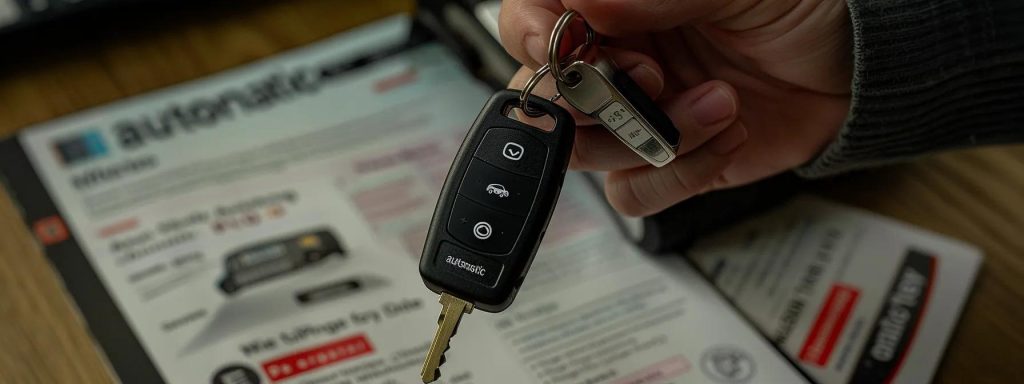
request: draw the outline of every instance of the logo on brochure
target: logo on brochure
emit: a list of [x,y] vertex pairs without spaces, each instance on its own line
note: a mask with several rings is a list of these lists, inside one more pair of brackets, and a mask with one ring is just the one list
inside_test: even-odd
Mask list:
[[754,375],[756,370],[755,363],[751,356],[745,351],[734,346],[728,345],[719,345],[711,348],[705,351],[701,358],[700,365],[701,369],[709,378],[718,383],[727,384],[744,384],[750,382]]
[[108,148],[101,134],[98,130],[89,130],[76,135],[55,140],[52,144],[59,162],[64,165],[69,166],[84,162],[96,158],[105,156],[109,153]]

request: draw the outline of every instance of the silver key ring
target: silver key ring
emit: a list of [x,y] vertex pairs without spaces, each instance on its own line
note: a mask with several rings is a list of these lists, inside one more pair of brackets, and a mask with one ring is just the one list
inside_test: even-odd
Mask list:
[[[543,112],[530,109],[528,103],[528,96],[546,74],[551,73],[556,80],[567,84],[572,83],[572,79],[568,79],[562,71],[563,58],[558,57],[558,50],[567,28],[578,14],[575,10],[567,10],[558,20],[553,28],[548,47],[549,63],[543,65],[534,73],[524,86],[520,94],[520,107],[527,116],[536,117],[543,115]],[[569,62],[574,61],[591,47],[596,39],[596,33],[584,19],[584,25],[586,29],[586,41],[563,60]],[[555,102],[561,95],[557,93],[548,100]]]
[[[530,108],[528,101],[529,96],[544,76],[550,72],[550,67],[548,64],[544,64],[529,78],[519,94],[520,108],[527,116],[536,117],[543,115],[544,111],[538,111]],[[557,93],[548,99],[549,101],[554,102],[561,97],[561,93]]]
[[[576,11],[569,9],[558,20],[553,28],[548,47],[550,73],[560,82],[571,85],[572,81],[562,71],[563,60],[559,55],[559,50],[565,31],[578,14]],[[573,59],[579,57],[591,47],[596,39],[596,35],[594,31],[586,21],[582,20],[586,30],[586,40],[577,50],[572,50],[579,53],[570,55],[567,59]]]
[[[536,117],[543,115],[545,113],[530,108],[528,102],[528,97],[544,76],[550,72],[550,67],[548,64],[544,64],[529,78],[521,91],[519,96],[520,108],[527,116]],[[558,95],[557,95],[551,100],[557,99]]]

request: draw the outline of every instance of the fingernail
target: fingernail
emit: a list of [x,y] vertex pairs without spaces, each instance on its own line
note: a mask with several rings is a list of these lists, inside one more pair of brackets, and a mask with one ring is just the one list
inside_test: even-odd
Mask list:
[[628,75],[635,80],[641,78],[648,76],[654,76],[653,70],[647,66],[642,64],[639,64],[632,68],[627,71]]
[[524,45],[529,56],[537,63],[546,63],[547,49],[547,43],[537,34],[529,34],[524,37]]
[[712,89],[699,97],[690,107],[692,116],[699,125],[704,126],[712,125],[733,115],[736,109],[736,104],[732,97],[725,91],[718,87],[713,87]]
[[714,154],[721,156],[728,155],[745,143],[748,137],[747,129],[741,123],[737,123],[735,126],[728,128],[723,132],[716,136],[709,144],[709,150]]

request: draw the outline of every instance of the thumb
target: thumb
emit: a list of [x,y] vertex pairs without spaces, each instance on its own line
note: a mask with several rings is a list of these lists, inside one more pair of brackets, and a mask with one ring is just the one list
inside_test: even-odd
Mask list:
[[575,10],[599,33],[610,36],[622,36],[631,34],[671,29],[683,24],[703,20],[730,6],[731,1],[713,0],[678,0],[674,1],[656,0],[562,0],[567,8]]

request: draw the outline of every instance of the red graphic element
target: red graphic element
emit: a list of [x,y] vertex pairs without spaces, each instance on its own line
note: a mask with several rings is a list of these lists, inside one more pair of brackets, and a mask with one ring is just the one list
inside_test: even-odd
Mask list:
[[853,287],[837,284],[832,286],[824,305],[815,320],[808,336],[799,354],[799,359],[819,366],[825,366],[836,344],[839,337],[847,322],[859,296],[859,290]]
[[374,85],[374,90],[378,93],[383,93],[406,84],[411,83],[417,80],[417,72],[414,68],[410,68],[398,74],[377,81]]
[[68,239],[69,234],[62,220],[59,216],[54,215],[37,220],[32,227],[37,238],[42,244],[47,246],[62,242]]
[[288,355],[279,357],[274,360],[263,362],[262,367],[266,375],[274,382],[279,381],[305,373],[323,367],[374,352],[373,347],[364,334],[358,335]]
[[129,218],[124,220],[117,222],[100,229],[99,234],[99,238],[105,238],[129,231],[138,227],[138,218]]
[[919,309],[919,316],[910,331],[911,333],[906,343],[907,347],[899,357],[893,369],[885,380],[885,384],[891,384],[902,367],[906,357],[910,352],[913,347],[915,337],[923,319],[934,287],[934,281],[937,277],[936,273],[938,260],[934,257],[930,257],[929,273],[927,280],[928,284],[925,290],[923,301]]
[[636,384],[661,383],[667,380],[672,379],[690,371],[692,366],[688,359],[681,355],[677,355],[632,373],[614,382],[614,384]]

